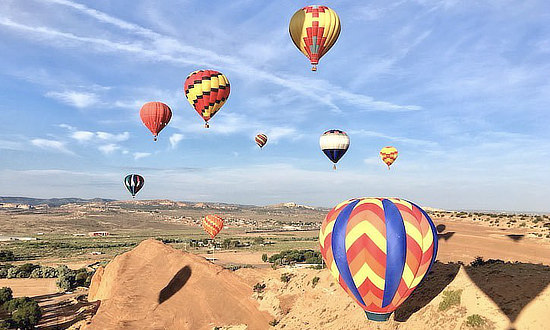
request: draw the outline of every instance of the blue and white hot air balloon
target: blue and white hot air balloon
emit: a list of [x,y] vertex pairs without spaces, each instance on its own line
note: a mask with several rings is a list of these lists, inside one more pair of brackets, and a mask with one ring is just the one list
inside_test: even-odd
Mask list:
[[336,164],[344,155],[348,149],[350,144],[350,140],[348,135],[344,132],[340,130],[329,130],[321,135],[320,140],[320,145],[321,149],[325,154],[334,164],[333,168],[336,169]]

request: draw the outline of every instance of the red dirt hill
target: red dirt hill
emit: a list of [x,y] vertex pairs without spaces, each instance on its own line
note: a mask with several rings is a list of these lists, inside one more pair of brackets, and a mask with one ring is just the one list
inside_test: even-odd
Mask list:
[[252,288],[232,272],[210,263],[201,257],[174,249],[156,240],[146,240],[134,249],[117,257],[102,270],[98,270],[92,280],[89,292],[89,301],[102,300],[97,313],[85,329],[211,329],[215,327],[229,327],[255,329],[265,329],[269,327],[268,322],[274,318],[267,313],[259,311],[257,302],[252,298]]

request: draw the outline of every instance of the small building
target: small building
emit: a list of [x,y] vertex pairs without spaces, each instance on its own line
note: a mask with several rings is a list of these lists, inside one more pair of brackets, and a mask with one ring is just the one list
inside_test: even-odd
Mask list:
[[103,231],[99,231],[95,232],[91,232],[87,234],[91,237],[102,237],[109,236],[110,234],[109,232]]

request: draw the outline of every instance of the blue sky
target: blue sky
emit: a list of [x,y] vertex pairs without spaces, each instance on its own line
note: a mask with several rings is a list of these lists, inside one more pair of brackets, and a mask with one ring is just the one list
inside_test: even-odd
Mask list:
[[[308,2],[240,0],[230,1],[133,1],[5,0],[0,3],[0,115],[0,196],[129,198],[121,183],[126,173],[141,173],[147,182],[139,197],[263,204],[291,201],[328,207],[348,198],[364,196],[398,196],[429,206],[453,209],[484,209],[550,211],[550,108],[550,4],[546,1],[461,1],[455,0],[373,1],[325,1],[341,16],[342,32],[335,46],[320,62],[319,71],[313,74],[306,59],[294,46],[288,34],[288,22],[293,13]],[[202,68],[222,71],[231,81],[231,94],[225,106],[213,119],[208,130],[183,96],[183,81],[190,72]],[[147,101],[163,101],[173,109],[173,119],[155,144],[139,118],[139,108]],[[327,129],[341,129],[349,133],[352,145],[335,172],[319,148],[318,137]],[[379,148],[388,145],[398,147],[400,155],[390,172],[378,158]],[[271,138],[264,150],[259,151],[252,138],[261,131]]]

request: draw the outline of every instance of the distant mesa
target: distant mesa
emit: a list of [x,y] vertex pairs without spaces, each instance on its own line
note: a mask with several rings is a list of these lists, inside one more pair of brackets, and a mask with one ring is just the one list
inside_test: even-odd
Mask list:
[[285,202],[287,203],[282,203],[265,206],[265,208],[271,208],[275,209],[279,208],[304,209],[313,210],[317,209],[317,208],[305,205],[298,204],[294,202]]

